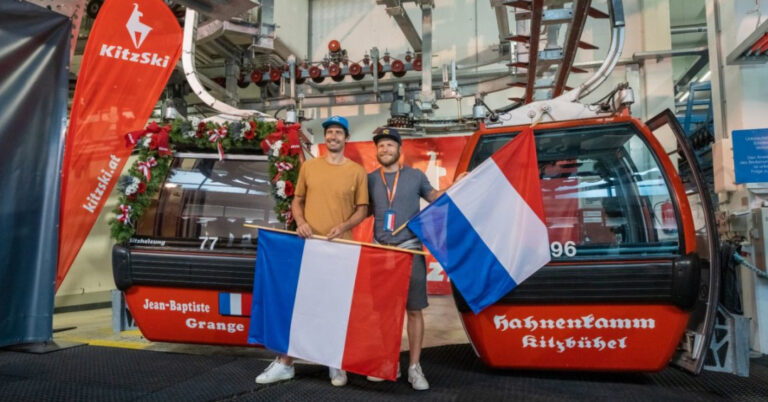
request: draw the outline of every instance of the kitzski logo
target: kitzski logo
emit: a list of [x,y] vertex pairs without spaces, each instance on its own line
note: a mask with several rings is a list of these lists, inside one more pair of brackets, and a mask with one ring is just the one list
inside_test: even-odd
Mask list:
[[141,46],[148,34],[152,29],[151,27],[141,22],[139,18],[144,15],[138,10],[138,4],[134,3],[134,8],[132,13],[126,25],[134,45],[138,50]]
[[[130,49],[115,45],[102,44],[100,49],[99,56],[107,57],[136,63],[143,64],[147,64],[163,68],[167,67],[171,56],[162,56],[157,53],[151,52],[135,52]],[[136,49],[140,48],[150,32],[153,28],[140,21],[140,18],[144,15],[139,10],[137,3],[133,3],[133,10],[125,26]]]

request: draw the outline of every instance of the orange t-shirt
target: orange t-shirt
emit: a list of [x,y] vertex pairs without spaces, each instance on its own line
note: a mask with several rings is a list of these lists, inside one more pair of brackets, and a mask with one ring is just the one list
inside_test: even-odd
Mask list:
[[[304,162],[300,169],[295,195],[305,198],[304,211],[304,217],[316,235],[325,235],[334,227],[349,219],[354,212],[357,205],[367,205],[369,200],[366,171],[360,165],[348,159],[343,164],[337,165],[329,163],[325,158],[319,157]],[[343,233],[342,238],[348,239],[352,238],[351,230]]]

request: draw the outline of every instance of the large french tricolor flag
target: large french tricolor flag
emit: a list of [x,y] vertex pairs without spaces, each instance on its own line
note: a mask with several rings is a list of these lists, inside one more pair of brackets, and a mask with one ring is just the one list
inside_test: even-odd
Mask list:
[[259,229],[258,246],[248,342],[261,344],[276,352],[360,374],[395,380],[398,366],[403,322],[411,269],[412,254],[368,246],[313,239],[304,239],[295,235]]
[[472,310],[476,313],[497,301],[540,268],[550,261],[549,244],[542,199],[533,130],[529,128],[524,130],[408,222],[408,228],[416,234],[443,267]]

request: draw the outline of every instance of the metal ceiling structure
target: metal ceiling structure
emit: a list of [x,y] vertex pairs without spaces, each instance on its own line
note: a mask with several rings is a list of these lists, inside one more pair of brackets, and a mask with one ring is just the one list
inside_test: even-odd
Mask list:
[[[512,81],[509,86],[525,88],[523,97],[510,100],[524,103],[556,97],[571,89],[566,84],[571,73],[584,73],[587,71],[573,66],[577,49],[597,49],[597,47],[580,39],[588,17],[603,19],[618,15],[612,22],[615,27],[618,23],[623,27],[623,13],[621,1],[610,1],[609,5],[613,10],[606,13],[591,6],[591,0],[576,0],[572,2],[539,0],[511,0],[503,3],[514,8],[516,21],[528,21],[528,31],[524,33],[518,32],[506,39],[516,43],[516,59],[508,65],[514,69],[521,68],[526,69],[526,75]],[[564,40],[559,43],[559,34],[562,28],[567,29]]]
[[726,60],[728,65],[764,64],[768,61],[768,19],[762,23],[729,54]]
[[260,6],[262,2],[255,0],[174,0],[173,2],[193,9],[207,18],[225,21],[240,16],[252,8]]
[[[220,111],[273,110],[284,108],[318,107],[345,104],[392,103],[393,116],[402,121],[428,121],[438,100],[474,96],[480,99],[487,94],[513,87],[525,88],[524,96],[511,99],[519,104],[557,97],[572,89],[567,85],[571,73],[587,73],[574,63],[578,49],[597,49],[580,39],[588,18],[610,19],[612,34],[606,60],[601,63],[587,63],[598,72],[577,88],[579,98],[594,90],[613,69],[622,50],[624,21],[621,0],[609,0],[607,13],[592,7],[590,0],[489,0],[495,14],[500,42],[478,52],[482,57],[456,61],[439,69],[432,69],[432,11],[435,5],[433,0],[375,0],[385,14],[394,19],[415,52],[399,56],[380,52],[374,47],[356,63],[336,41],[330,42],[328,55],[322,60],[301,60],[275,33],[274,0],[224,2],[220,0],[178,0],[171,5],[179,20],[194,37],[185,39],[187,60],[182,77],[195,77],[197,82],[192,91],[201,101],[190,99],[190,103]],[[421,35],[403,6],[405,2],[413,2],[421,13]],[[241,89],[251,84],[259,85],[258,98],[242,98]],[[183,14],[184,7],[196,11],[194,29],[187,27],[190,14]],[[83,43],[87,35],[87,28],[93,19],[86,16],[80,38]],[[170,82],[175,97],[184,82]],[[496,64],[499,68],[476,69]],[[510,15],[514,16],[514,27],[510,27]]]
[[[267,37],[274,40],[272,0],[263,0],[259,12],[259,19],[253,27],[212,20],[197,27],[195,44],[203,52],[191,51],[198,63],[211,62],[210,53],[225,54],[227,79],[209,80],[185,63],[185,76],[198,78],[194,90],[209,107],[222,111],[233,109],[208,98],[206,87],[215,93],[223,93],[227,104],[240,104],[239,114],[251,110],[299,109],[299,119],[302,108],[347,104],[390,103],[392,117],[388,124],[405,128],[430,124],[430,116],[438,99],[461,99],[462,93],[475,95],[480,103],[485,94],[503,90],[511,86],[525,88],[524,98],[511,98],[519,104],[559,97],[572,89],[566,85],[571,73],[587,73],[573,64],[578,50],[598,48],[581,40],[587,18],[610,19],[612,30],[611,42],[606,58],[593,76],[585,81],[572,95],[577,100],[589,93],[604,81],[616,65],[623,46],[624,20],[621,0],[610,0],[607,14],[591,6],[591,0],[490,0],[496,16],[500,39],[516,43],[515,47],[499,45],[496,49],[500,57],[482,65],[503,62],[503,56],[509,57],[507,68],[473,73],[456,72],[456,63],[443,67],[442,77],[431,70],[433,0],[412,0],[422,13],[420,37],[400,0],[377,0],[402,30],[404,36],[417,52],[413,57],[408,52],[403,60],[393,58],[387,53],[381,56],[375,47],[360,63],[354,63],[337,41],[330,41],[328,56],[319,61],[274,58],[274,48],[255,44]],[[249,67],[251,81],[262,87],[261,99],[237,99],[237,86],[246,86]],[[517,33],[510,34],[507,7],[513,7]],[[253,43],[247,48],[252,52],[244,57],[237,53],[237,46],[247,44],[248,37],[253,37]],[[463,126],[466,119],[460,111],[454,125]],[[565,30],[564,40],[558,44],[560,30]],[[420,72],[420,76],[405,74],[410,71]],[[353,80],[344,80],[349,75]]]
[[[198,77],[206,91],[228,104],[242,108],[273,111],[284,107],[316,107],[353,104],[407,102],[410,119],[428,119],[438,100],[484,95],[513,87],[520,88],[521,94],[513,93],[512,104],[501,109],[507,110],[526,103],[557,97],[576,87],[581,98],[596,88],[618,64],[642,64],[645,57],[638,53],[629,58],[618,60],[624,36],[623,8],[621,0],[608,0],[608,10],[597,10],[590,0],[489,0],[497,25],[499,42],[478,50],[476,55],[435,68],[430,67],[432,49],[431,24],[434,0],[376,0],[382,11],[393,19],[414,51],[401,55],[390,55],[372,47],[357,63],[341,46],[321,60],[298,60],[291,56],[306,53],[292,49],[275,33],[274,0],[176,0],[168,3],[180,22],[184,24],[184,7],[198,11],[200,23],[196,28],[194,60]],[[605,59],[614,60],[613,64],[602,61],[574,63],[579,49],[596,49],[581,39],[587,19],[609,19],[612,28],[610,44]],[[74,17],[84,14],[76,52],[81,52],[101,0],[30,0]],[[691,48],[681,53],[676,49],[655,57],[674,57],[694,51],[699,58],[677,81],[678,87],[683,88],[707,63],[707,52]],[[686,17],[679,21],[673,37],[695,34],[705,29]],[[169,83],[174,97],[179,93],[189,93],[182,74],[176,74]],[[598,68],[598,73],[580,86],[573,74],[585,74],[588,68]],[[403,3],[413,3],[421,13],[421,30],[417,29],[418,15],[406,13]],[[750,54],[748,48],[741,57],[752,63],[767,55]],[[205,109],[204,102],[187,96],[188,105]],[[241,91],[250,84],[259,85],[260,91]]]

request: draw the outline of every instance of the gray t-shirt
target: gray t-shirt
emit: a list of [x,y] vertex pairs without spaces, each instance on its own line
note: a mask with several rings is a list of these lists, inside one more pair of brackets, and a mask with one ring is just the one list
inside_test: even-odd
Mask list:
[[[410,167],[404,166],[401,170],[394,199],[391,207],[395,212],[395,230],[420,211],[420,198],[426,199],[434,189],[429,182],[425,174],[421,171]],[[370,203],[374,217],[374,236],[377,242],[384,244],[398,244],[416,237],[414,233],[405,228],[394,236],[389,232],[383,231],[384,216],[389,207],[387,192],[381,177],[380,168],[368,174],[368,184]],[[384,173],[390,192],[394,184],[396,173]]]

